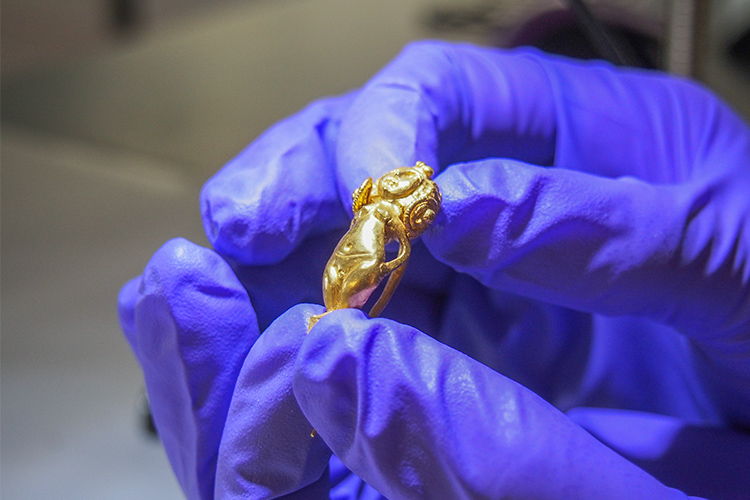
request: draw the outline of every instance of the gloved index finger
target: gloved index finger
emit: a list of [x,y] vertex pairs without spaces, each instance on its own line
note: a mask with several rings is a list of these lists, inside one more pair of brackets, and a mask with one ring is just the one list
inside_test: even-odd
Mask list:
[[348,220],[339,202],[333,169],[333,150],[341,117],[353,98],[353,93],[340,97],[321,100],[273,127],[248,147],[207,182],[201,194],[201,207],[204,225],[209,240],[219,254],[249,265],[257,265],[278,263],[288,256],[305,237],[317,235],[346,224]]
[[440,42],[421,42],[411,45],[367,84],[349,109],[341,126],[336,153],[341,196],[345,206],[352,206],[348,196],[368,176],[375,178],[394,168],[423,161],[438,171],[452,164],[491,158],[505,158],[543,166],[554,166],[614,178],[629,175],[656,184],[675,183],[695,176],[696,166],[707,165],[706,170],[726,156],[738,157],[748,146],[735,131],[742,129],[741,120],[709,92],[694,83],[654,72],[621,69],[602,62],[577,61],[549,55],[530,49],[506,51]]
[[396,167],[414,165],[416,161],[423,161],[438,171],[453,162],[499,156],[513,158],[537,164],[550,165],[554,159],[555,136],[555,108],[552,89],[537,52],[526,50],[507,52],[436,42],[419,42],[406,47],[404,51],[365,86],[347,112],[341,127],[336,153],[341,195],[345,206],[351,206],[350,194],[369,176],[375,178]]

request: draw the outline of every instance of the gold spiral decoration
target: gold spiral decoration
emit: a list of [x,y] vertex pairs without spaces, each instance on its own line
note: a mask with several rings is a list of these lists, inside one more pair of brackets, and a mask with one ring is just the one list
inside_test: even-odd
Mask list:
[[415,238],[421,235],[430,225],[434,220],[440,208],[441,201],[439,192],[435,189],[427,198],[419,201],[407,209],[404,217],[409,238]]

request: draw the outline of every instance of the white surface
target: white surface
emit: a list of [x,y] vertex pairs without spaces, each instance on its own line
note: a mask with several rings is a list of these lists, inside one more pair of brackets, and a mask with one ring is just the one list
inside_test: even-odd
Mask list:
[[178,170],[144,159],[26,134],[4,127],[2,138],[2,398],[0,422],[2,449],[0,496],[4,499],[159,499],[182,498],[159,442],[147,438],[139,427],[136,404],[142,381],[139,369],[118,327],[116,307],[117,292],[124,282],[140,272],[150,256],[167,238],[182,235],[204,244],[196,200],[201,180],[188,178]]
[[271,124],[295,112],[315,98],[345,92],[362,85],[408,42],[429,35],[419,23],[435,0],[382,0],[375,2],[353,2],[349,0],[273,0],[231,4],[162,30],[149,32],[127,44],[99,52],[96,57],[46,68],[3,81],[2,108],[3,118],[59,134],[71,135],[176,161],[209,175]]

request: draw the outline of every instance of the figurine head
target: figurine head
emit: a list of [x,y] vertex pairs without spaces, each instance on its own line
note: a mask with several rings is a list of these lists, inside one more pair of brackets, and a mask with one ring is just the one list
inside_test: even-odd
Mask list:
[[424,177],[420,172],[412,168],[407,167],[403,167],[392,170],[378,179],[377,184],[377,194],[383,199],[391,201],[400,199],[405,197],[412,193],[421,183]]
[[376,186],[377,196],[401,207],[402,219],[407,230],[409,238],[415,238],[422,234],[432,222],[440,208],[441,200],[440,194],[436,184],[431,180],[434,170],[422,162],[418,162],[414,167],[404,167],[395,169],[378,179]]

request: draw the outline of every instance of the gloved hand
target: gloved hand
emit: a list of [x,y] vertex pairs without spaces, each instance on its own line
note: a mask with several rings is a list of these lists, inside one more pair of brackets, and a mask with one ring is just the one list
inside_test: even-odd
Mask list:
[[[711,95],[691,83],[595,63],[574,63],[530,51],[504,52],[428,42],[411,46],[358,93],[318,103],[270,130],[206,184],[201,201],[210,242],[232,267],[209,250],[198,250],[185,242],[171,243],[155,256],[141,279],[126,286],[121,295],[122,324],[144,369],[157,425],[181,484],[192,499],[215,496],[271,498],[304,488],[297,495],[325,495],[327,444],[351,470],[392,498],[591,497],[604,484],[609,497],[667,496],[666,488],[587,435],[558,408],[643,467],[685,489],[694,475],[671,477],[663,460],[681,433],[665,433],[663,420],[570,409],[590,405],[674,416],[670,429],[684,429],[684,423],[750,423],[750,375],[748,234],[750,131],[736,116]],[[443,210],[414,253],[402,285],[384,314],[419,328],[514,380],[510,380],[409,327],[344,311],[328,315],[306,336],[303,318],[320,310],[305,305],[278,316],[298,301],[320,301],[320,273],[346,222],[351,192],[365,178],[421,159],[443,173],[436,178],[443,194]],[[735,439],[736,448],[704,446],[690,450],[700,462],[725,450],[741,468],[747,465],[747,440]],[[362,485],[333,459],[333,497]],[[747,490],[747,482],[722,480],[713,491],[710,477],[690,491],[708,494]],[[251,348],[258,331],[277,319]],[[309,438],[313,425],[321,437]]]

